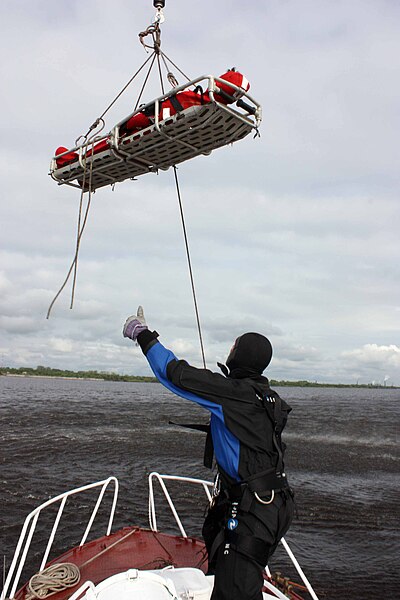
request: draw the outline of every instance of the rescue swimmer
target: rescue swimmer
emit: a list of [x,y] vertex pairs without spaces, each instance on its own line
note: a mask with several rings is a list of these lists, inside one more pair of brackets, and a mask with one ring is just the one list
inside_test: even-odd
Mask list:
[[[212,439],[211,453],[214,452],[218,470],[212,503],[203,526],[203,534],[209,557],[209,573],[215,573],[215,582],[211,600],[262,600],[263,572],[280,539],[284,536],[292,521],[294,510],[293,492],[289,485],[284,469],[284,444],[280,438],[291,408],[269,385],[268,379],[262,374],[272,359],[272,345],[266,337],[257,333],[246,333],[237,338],[224,365],[218,364],[224,374],[191,366],[184,360],[180,360],[158,341],[158,332],[148,330],[143,310],[140,305],[136,313],[125,321],[123,335],[138,343],[155,375],[164,386],[182,398],[195,402],[211,413],[209,443]],[[206,462],[211,463],[209,451]]]

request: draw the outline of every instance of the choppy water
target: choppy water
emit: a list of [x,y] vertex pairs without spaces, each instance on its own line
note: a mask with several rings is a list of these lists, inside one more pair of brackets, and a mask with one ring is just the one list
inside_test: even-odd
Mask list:
[[[115,526],[131,524],[147,525],[147,475],[151,470],[211,479],[210,473],[202,467],[203,434],[167,425],[170,418],[188,422],[207,416],[199,408],[174,396],[157,384],[0,377],[0,430],[1,440],[0,463],[0,553],[10,562],[24,517],[37,505],[62,491],[114,475],[118,477],[121,487]],[[400,598],[399,559],[400,538],[399,521],[400,490],[398,429],[400,410],[400,390],[381,389],[285,388],[278,390],[293,408],[285,434],[287,446],[286,470],[296,491],[298,515],[286,537],[320,599],[373,599]],[[205,503],[196,501],[189,490],[182,495],[184,523],[191,532],[199,535]],[[82,510],[71,503],[69,521],[63,525],[63,539],[56,543],[55,552],[59,553],[82,533]],[[54,519],[53,515],[40,519],[33,543],[35,552],[41,544],[46,526],[50,527]],[[284,550],[279,549],[271,567],[292,575]],[[172,531],[171,521],[161,520],[161,525]]]

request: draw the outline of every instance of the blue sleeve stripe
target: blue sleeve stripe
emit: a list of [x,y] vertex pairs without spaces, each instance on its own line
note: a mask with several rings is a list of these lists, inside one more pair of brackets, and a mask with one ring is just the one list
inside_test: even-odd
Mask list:
[[159,341],[149,349],[146,357],[154,374],[160,382],[168,389],[175,394],[183,398],[194,402],[211,412],[211,429],[216,459],[226,473],[235,479],[239,481],[238,471],[240,446],[239,441],[225,426],[223,411],[221,405],[214,403],[191,392],[182,389],[171,383],[167,377],[167,365],[172,360],[178,360],[172,351],[166,349]]
[[180,388],[171,383],[167,376],[167,365],[172,360],[178,360],[172,351],[166,349],[160,342],[158,342],[150,348],[146,356],[153,371],[158,380],[168,389],[179,396],[195,402],[199,404],[223,420],[222,407],[212,402],[200,397],[195,394]]

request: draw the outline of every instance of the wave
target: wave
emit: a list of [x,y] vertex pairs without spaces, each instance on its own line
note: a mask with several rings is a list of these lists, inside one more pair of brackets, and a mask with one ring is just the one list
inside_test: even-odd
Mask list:
[[307,432],[284,432],[284,439],[293,441],[317,443],[318,444],[329,444],[353,446],[364,446],[377,448],[394,447],[398,447],[398,442],[395,438],[369,437],[364,437],[353,435],[342,435],[329,433],[327,434],[310,434]]

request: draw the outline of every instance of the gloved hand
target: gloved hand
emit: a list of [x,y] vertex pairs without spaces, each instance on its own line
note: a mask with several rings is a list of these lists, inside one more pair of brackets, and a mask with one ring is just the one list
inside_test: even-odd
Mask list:
[[137,310],[137,314],[132,316],[128,317],[124,325],[123,330],[123,336],[131,339],[134,341],[136,341],[139,334],[143,331],[148,329],[145,319],[144,314],[143,307],[139,306]]

